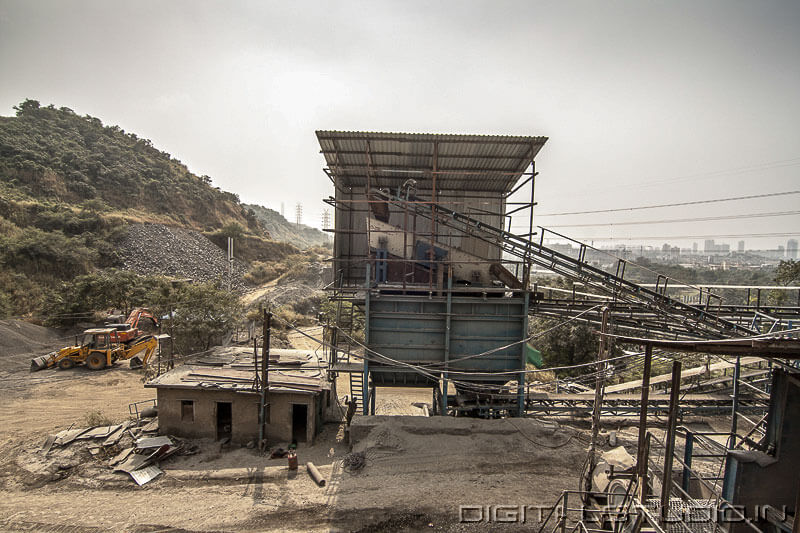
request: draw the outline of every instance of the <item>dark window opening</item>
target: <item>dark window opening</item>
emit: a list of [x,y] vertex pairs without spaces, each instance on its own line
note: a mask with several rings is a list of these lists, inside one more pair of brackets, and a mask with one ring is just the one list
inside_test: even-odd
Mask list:
[[232,436],[232,404],[229,402],[217,402],[216,405],[217,440],[223,440]]
[[291,404],[292,416],[292,436],[294,441],[299,442],[306,442],[307,430],[308,408],[306,404]]
[[181,400],[181,420],[185,422],[194,422],[194,401],[190,400]]

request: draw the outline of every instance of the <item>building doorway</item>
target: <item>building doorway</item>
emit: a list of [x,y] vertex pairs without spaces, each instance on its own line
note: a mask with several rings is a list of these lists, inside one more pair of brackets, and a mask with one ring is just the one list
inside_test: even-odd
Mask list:
[[232,434],[232,404],[229,402],[216,402],[216,430],[217,440],[231,439]]
[[307,404],[291,404],[292,410],[292,437],[295,442],[306,442],[307,438],[307,430],[308,408]]

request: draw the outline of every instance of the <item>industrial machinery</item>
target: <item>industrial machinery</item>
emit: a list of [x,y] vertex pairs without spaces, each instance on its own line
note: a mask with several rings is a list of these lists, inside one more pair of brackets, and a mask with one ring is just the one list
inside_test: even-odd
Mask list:
[[69,369],[78,364],[85,364],[89,369],[98,370],[112,366],[117,360],[130,360],[131,369],[146,366],[150,358],[158,345],[157,338],[150,336],[143,336],[127,343],[122,343],[115,340],[117,329],[105,327],[85,330],[82,341],[78,344],[60,349],[47,355],[34,358],[31,362],[31,371],[40,370],[56,366],[60,369]]
[[[120,323],[106,322],[105,327],[112,328],[115,330],[112,334],[112,341],[120,343],[131,343],[145,333],[151,333],[157,330],[160,326],[157,318],[146,308],[139,307],[133,309],[124,323]],[[120,318],[125,315],[119,315]]]

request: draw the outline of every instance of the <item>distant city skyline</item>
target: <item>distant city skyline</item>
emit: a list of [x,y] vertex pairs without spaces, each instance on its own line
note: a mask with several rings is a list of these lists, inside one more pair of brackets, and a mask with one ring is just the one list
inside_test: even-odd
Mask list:
[[[735,243],[727,243],[719,242],[714,239],[709,239],[702,242],[693,241],[688,245],[681,246],[673,242],[651,243],[620,243],[596,242],[588,243],[599,249],[623,249],[635,251],[641,249],[661,251],[676,250],[682,254],[705,255],[757,252],[780,252],[785,258],[797,259],[800,254],[800,248],[796,239],[789,239],[783,244],[779,244],[772,248],[754,248],[748,247],[746,241],[740,240]],[[565,243],[566,241],[553,238],[550,242]]]

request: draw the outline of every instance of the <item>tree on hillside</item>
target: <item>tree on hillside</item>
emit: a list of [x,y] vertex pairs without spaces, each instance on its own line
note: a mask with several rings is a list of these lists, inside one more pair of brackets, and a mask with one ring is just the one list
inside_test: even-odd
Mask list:
[[[790,286],[800,284],[800,262],[790,259],[785,261],[781,260],[776,270],[774,281],[777,285]],[[771,297],[771,301],[778,305],[785,304],[789,299],[789,294],[785,291],[773,291]]]
[[800,262],[791,259],[784,261],[780,261],[776,271],[775,282],[781,285],[788,286],[800,283]]
[[235,221],[243,225],[251,226],[237,195],[211,186],[211,178],[196,176],[176,158],[154,146],[150,140],[125,131],[116,126],[105,126],[99,118],[79,115],[67,107],[43,106],[37,101],[28,99],[16,106],[16,117],[0,117],[0,184],[19,196],[41,201],[46,199],[60,203],[77,205],[94,198],[114,209],[137,209],[173,218],[200,227],[219,228],[223,221]]
[[233,222],[224,226],[221,231],[222,235],[236,240],[242,237],[245,233],[245,229],[239,224],[235,222]]
[[172,291],[168,297],[168,304],[172,309],[172,318],[166,323],[166,331],[172,335],[175,349],[178,353],[188,354],[206,350],[222,341],[225,335],[229,334],[235,326],[241,315],[241,309],[238,298],[235,294],[222,290],[219,283],[201,283],[184,285]]
[[[531,341],[531,345],[542,353],[542,358],[546,367],[568,366],[595,361],[599,347],[599,338],[594,332],[596,328],[592,326],[575,322],[570,323],[547,332]],[[530,322],[530,331],[533,335],[549,330],[558,324],[556,320],[535,318]],[[573,376],[594,371],[594,367],[589,366],[581,368],[557,372],[561,376]]]
[[140,276],[133,272],[113,269],[78,276],[68,282],[64,282],[47,297],[44,309],[48,324],[56,326],[66,326],[73,325],[77,322],[91,320],[93,312],[104,312],[113,309],[120,309],[126,314],[135,307],[156,307],[162,299],[161,295],[169,286],[166,278],[155,276]]

